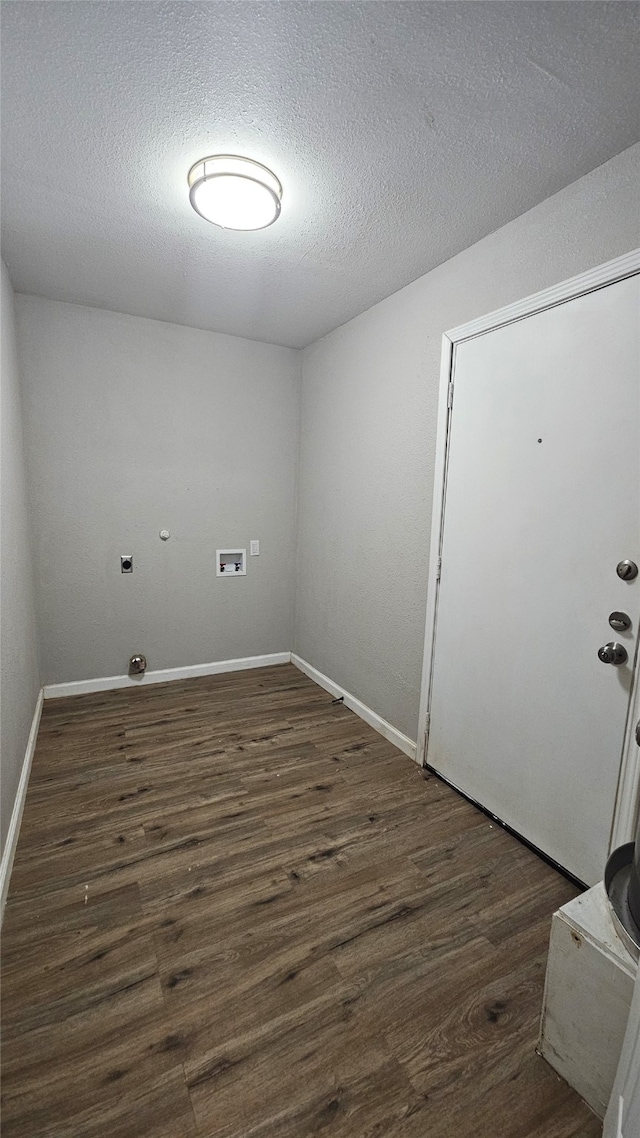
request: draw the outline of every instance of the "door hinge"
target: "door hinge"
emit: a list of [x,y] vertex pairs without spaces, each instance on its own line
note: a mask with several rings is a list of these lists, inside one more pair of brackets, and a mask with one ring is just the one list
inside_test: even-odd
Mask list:
[[440,581],[441,577],[442,558],[438,557],[437,561],[436,572],[436,581]]
[[430,713],[427,713],[423,737],[423,745],[421,759],[421,765],[423,768],[426,766],[430,725]]
[[450,410],[453,405],[453,401],[454,385],[451,381],[448,386],[447,402],[447,406]]

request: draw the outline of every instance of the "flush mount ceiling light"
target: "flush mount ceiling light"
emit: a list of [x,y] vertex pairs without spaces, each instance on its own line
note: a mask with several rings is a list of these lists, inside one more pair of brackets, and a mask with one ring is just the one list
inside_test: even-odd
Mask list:
[[214,155],[200,160],[191,167],[188,177],[190,201],[195,211],[206,220],[226,229],[249,231],[265,228],[277,220],[281,210],[282,186],[275,174],[263,165],[248,158],[232,155]]

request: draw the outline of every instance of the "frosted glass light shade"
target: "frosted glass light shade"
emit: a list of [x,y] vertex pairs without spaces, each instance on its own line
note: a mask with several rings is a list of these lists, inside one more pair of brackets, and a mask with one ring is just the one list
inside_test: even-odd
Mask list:
[[280,214],[282,194],[282,186],[275,174],[263,165],[247,158],[230,155],[214,155],[200,160],[192,166],[188,176],[189,194],[192,206],[203,218],[223,228],[248,231],[262,229],[272,224]]

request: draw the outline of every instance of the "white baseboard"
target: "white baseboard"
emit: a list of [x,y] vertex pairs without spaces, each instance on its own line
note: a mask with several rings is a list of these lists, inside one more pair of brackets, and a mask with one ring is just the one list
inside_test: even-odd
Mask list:
[[416,761],[416,743],[376,713],[369,707],[335,683],[296,654],[291,653],[291,662],[315,682],[335,697],[343,697],[344,705],[350,709],[370,726],[410,758]]
[[147,672],[140,676],[123,675],[48,685],[44,686],[44,699],[52,699],[75,695],[91,693],[172,681],[276,665],[290,662],[292,656],[288,651],[258,656],[234,659]]
[[38,695],[28,739],[21,773],[3,853],[0,865],[0,924],[2,923],[12,867],[16,850],[29,779],[43,705],[43,690],[41,689]]

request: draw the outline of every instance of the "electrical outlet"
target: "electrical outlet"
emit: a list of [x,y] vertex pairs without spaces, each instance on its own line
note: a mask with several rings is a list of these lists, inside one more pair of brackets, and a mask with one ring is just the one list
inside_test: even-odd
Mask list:
[[250,555],[255,556],[259,555],[260,551],[259,546],[259,540],[250,540]]
[[122,555],[120,561],[121,559],[121,573],[133,573],[133,559],[132,555]]

